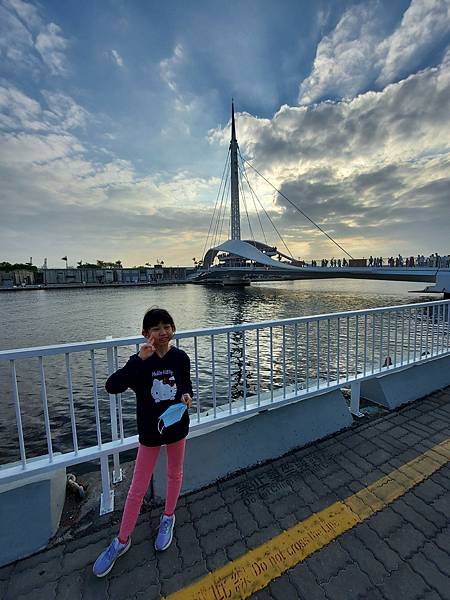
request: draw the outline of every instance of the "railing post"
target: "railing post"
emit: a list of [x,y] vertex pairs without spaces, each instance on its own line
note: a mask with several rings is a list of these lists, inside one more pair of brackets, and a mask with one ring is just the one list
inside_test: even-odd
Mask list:
[[[288,355],[283,356],[274,350],[273,329],[283,327],[283,352],[288,343],[290,326],[295,323],[295,364],[306,364],[305,385],[299,385],[299,393],[308,397],[314,395],[316,385],[310,385],[310,380],[315,381],[314,345],[317,338],[317,378],[319,391],[324,391],[321,383],[320,354],[325,352],[325,337],[321,321],[327,322],[327,374],[335,360],[332,352],[336,351],[337,382],[327,380],[328,385],[336,389],[344,384],[340,375],[340,366],[349,365],[346,385],[351,388],[351,398],[348,402],[350,414],[360,417],[366,416],[360,410],[360,382],[378,375],[376,345],[380,342],[380,361],[387,357],[386,368],[380,362],[380,370],[384,375],[389,370],[394,372],[413,362],[418,364],[441,355],[450,356],[450,301],[438,302],[337,313],[337,332],[336,349],[330,344],[332,314],[216,328],[201,331],[185,332],[181,339],[194,337],[197,419],[200,428],[204,427],[200,405],[200,374],[205,372],[203,365],[208,366],[208,340],[211,339],[212,366],[210,376],[212,381],[214,416],[221,420],[230,417],[217,409],[225,400],[225,390],[228,383],[229,413],[239,417],[245,408],[250,413],[270,402],[283,404],[295,399],[289,387],[289,395],[276,384],[282,377],[277,373],[281,359],[284,367],[283,383],[288,384]],[[53,379],[49,376],[46,382],[42,357],[65,355],[70,416],[74,451],[62,455],[60,464],[64,466],[93,459],[90,450],[97,458],[104,453],[100,459],[102,486],[100,501],[100,514],[114,510],[114,493],[110,486],[121,479],[120,451],[135,445],[128,437],[124,442],[121,394],[109,395],[111,436],[115,444],[111,447],[104,448],[104,442],[111,439],[108,433],[103,443],[97,379],[96,356],[107,351],[107,366],[102,369],[112,373],[118,366],[118,348],[136,344],[137,351],[142,338],[105,339],[66,345],[0,351],[0,364],[9,361],[13,405],[15,409],[19,448],[23,471],[30,471],[30,477],[43,469],[48,469],[51,456],[51,439],[50,418],[46,411],[46,387]],[[22,359],[34,359],[40,357],[39,367],[44,413],[43,419],[48,442],[48,453],[39,457],[39,462],[35,467],[27,461],[15,360]],[[90,425],[96,428],[97,444],[79,452],[76,422],[76,410],[70,362],[71,352],[90,352],[92,388],[95,422]],[[243,362],[244,377],[251,367],[257,371],[257,387],[253,395],[248,397],[249,387],[245,389],[243,406],[233,403],[231,383],[234,360]],[[361,375],[361,321],[364,315],[364,366],[370,358],[370,346],[372,346],[372,368]],[[237,334],[242,338],[242,354],[236,357],[231,353],[230,338]],[[244,332],[256,331],[256,366],[248,363],[253,336]],[[227,360],[217,351],[223,347],[214,340],[225,333],[227,337]],[[0,481],[10,477],[8,464],[0,471]],[[398,344],[401,338],[404,360],[398,361]],[[225,382],[218,367],[224,368],[228,375]],[[351,332],[350,321],[356,317],[355,332]],[[27,473],[13,473],[12,477],[26,478]],[[350,367],[350,360],[355,351],[355,368]],[[113,457],[113,471],[109,472],[109,456]],[[386,355],[387,348],[393,353],[394,363]],[[340,360],[345,343],[348,356]],[[299,384],[300,373],[295,372],[295,385]],[[383,344],[383,336],[395,344]],[[344,318],[347,325],[347,340],[345,334]],[[402,319],[401,332],[398,321],[400,315]],[[431,336],[431,353],[427,343]],[[297,340],[300,329],[303,335]],[[385,329],[383,319],[388,322]],[[271,364],[267,364],[267,353]],[[299,351],[302,357],[298,360]]]
[[[109,394],[110,410],[110,418],[112,438],[113,441],[117,440],[119,436],[118,434],[117,421],[117,406],[116,395],[113,394]],[[119,452],[113,454],[113,483],[115,484],[122,481],[122,470],[120,466],[120,461]],[[108,347],[107,350],[108,375],[111,375],[114,371],[114,362],[113,347]],[[113,336],[107,336],[106,339],[113,339]]]
[[351,384],[351,393],[350,412],[354,415],[358,417],[362,417],[365,415],[360,410],[360,381],[352,381]]
[[111,489],[109,470],[109,459],[108,455],[102,455],[100,459],[101,471],[102,487],[102,491],[100,501],[100,515],[103,515],[113,511],[114,509],[114,490]]
[[215,366],[216,368],[215,361],[215,344],[214,333],[210,336],[211,338],[211,363],[212,389],[213,409],[214,419],[217,415],[217,404],[216,385]]

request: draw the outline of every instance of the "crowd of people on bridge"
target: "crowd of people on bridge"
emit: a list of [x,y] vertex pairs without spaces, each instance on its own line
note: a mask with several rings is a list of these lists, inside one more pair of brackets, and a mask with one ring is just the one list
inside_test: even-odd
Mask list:
[[[320,267],[328,267],[328,265],[331,267],[345,267],[349,266],[348,262],[345,258],[345,257],[341,260],[342,259],[336,259],[332,258],[330,261],[327,259],[323,259],[322,258]],[[311,264],[312,267],[317,267],[317,261],[312,259]]]
[[381,257],[375,257],[370,256],[368,262],[368,266],[379,267],[383,266],[383,258]]
[[450,254],[441,256],[436,252],[427,257],[420,255],[417,256],[417,266],[432,267],[450,268]]
[[[450,264],[450,255],[445,256],[441,256],[437,253],[434,253],[426,258],[424,255],[417,255],[417,257],[412,256],[404,258],[400,253],[396,258],[391,257],[387,260],[387,264],[391,267],[441,267],[448,268]],[[370,258],[369,260],[369,267],[370,265]]]
[[[322,259],[321,263],[321,267],[327,267],[329,266],[335,268],[347,267],[350,266],[350,265],[345,256],[342,260],[333,258],[329,260],[327,259]],[[310,266],[317,266],[317,261],[312,261],[312,265]]]
[[[321,267],[330,267],[337,268],[353,266],[383,267],[383,265],[391,267],[404,267],[408,268],[419,267],[423,267],[450,268],[450,254],[441,256],[436,252],[427,257],[423,255],[404,257],[400,254],[396,257],[391,256],[385,259],[382,257],[373,257],[372,255],[367,259],[364,258],[354,262],[365,262],[365,264],[354,264],[344,257],[342,260],[333,258],[329,259],[323,259],[319,262]],[[310,267],[318,267],[318,261],[312,259]]]

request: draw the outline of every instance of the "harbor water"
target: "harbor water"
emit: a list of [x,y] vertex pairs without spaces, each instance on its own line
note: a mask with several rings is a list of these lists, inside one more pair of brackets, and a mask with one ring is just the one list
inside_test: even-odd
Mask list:
[[[243,288],[229,288],[188,285],[129,288],[39,290],[0,294],[1,333],[0,350],[103,339],[109,336],[119,337],[140,335],[142,318],[146,309],[155,305],[167,308],[172,313],[178,329],[185,330],[263,321],[429,301],[438,298],[408,291],[422,289],[423,283],[339,279],[284,282],[257,284]],[[27,457],[44,453],[46,448],[37,359],[17,361],[18,386],[27,452]],[[64,355],[45,360],[46,385],[49,403],[54,451],[72,450]],[[89,352],[73,355],[72,364],[75,406],[80,448],[96,443],[91,370]],[[19,459],[18,443],[8,363],[0,361],[0,406],[2,417],[0,421],[0,464]],[[106,352],[98,352],[97,365],[97,384],[103,428],[107,439],[109,400],[104,388],[107,371]],[[242,395],[242,359],[240,338],[237,334],[232,340],[231,396],[236,399]],[[201,363],[198,392],[203,408],[207,407],[211,395],[207,338],[199,348]],[[225,347],[217,347],[217,398],[226,397],[230,384],[225,368],[227,359]],[[122,397],[125,435],[135,434],[133,393],[126,393]],[[276,387],[285,376],[280,360],[275,360],[277,366],[272,376]],[[250,358],[246,367],[247,390],[251,395],[254,377]],[[119,361],[122,365],[136,348],[124,346],[119,353]],[[261,380],[268,379],[268,367],[262,361]],[[274,345],[281,346],[280,331],[274,331]],[[267,340],[261,339],[260,353],[268,352]],[[192,357],[192,347],[187,343],[181,345]],[[251,357],[252,339],[249,335],[248,352]]]

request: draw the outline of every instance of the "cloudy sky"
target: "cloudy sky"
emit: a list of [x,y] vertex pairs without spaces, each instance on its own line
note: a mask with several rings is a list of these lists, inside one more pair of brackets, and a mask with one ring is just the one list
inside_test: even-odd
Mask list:
[[[92,0],[88,2],[0,0],[0,260],[27,262],[30,256],[39,267],[47,256],[49,266],[61,266],[61,257],[67,255],[70,262],[120,259],[127,267],[163,259],[166,264],[192,264],[192,257],[200,257],[205,246],[227,156],[231,97],[236,101],[238,140],[242,154],[277,188],[355,256],[450,252],[450,0],[403,0],[345,1],[273,0],[219,1]],[[262,210],[262,205],[294,255],[305,258],[343,255],[281,196],[247,167],[249,179],[258,200],[243,186],[253,236],[262,240],[260,219],[268,242],[284,247]],[[242,204],[242,235],[250,238],[245,208]],[[226,239],[226,221],[221,240]]]

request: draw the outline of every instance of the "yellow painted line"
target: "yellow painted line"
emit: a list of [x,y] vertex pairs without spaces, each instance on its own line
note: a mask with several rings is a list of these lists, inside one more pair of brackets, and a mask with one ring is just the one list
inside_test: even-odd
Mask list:
[[450,439],[447,439],[343,501],[338,501],[257,547],[191,585],[168,596],[166,600],[243,600],[265,587],[273,580],[356,525],[382,509],[431,475],[450,460]]

